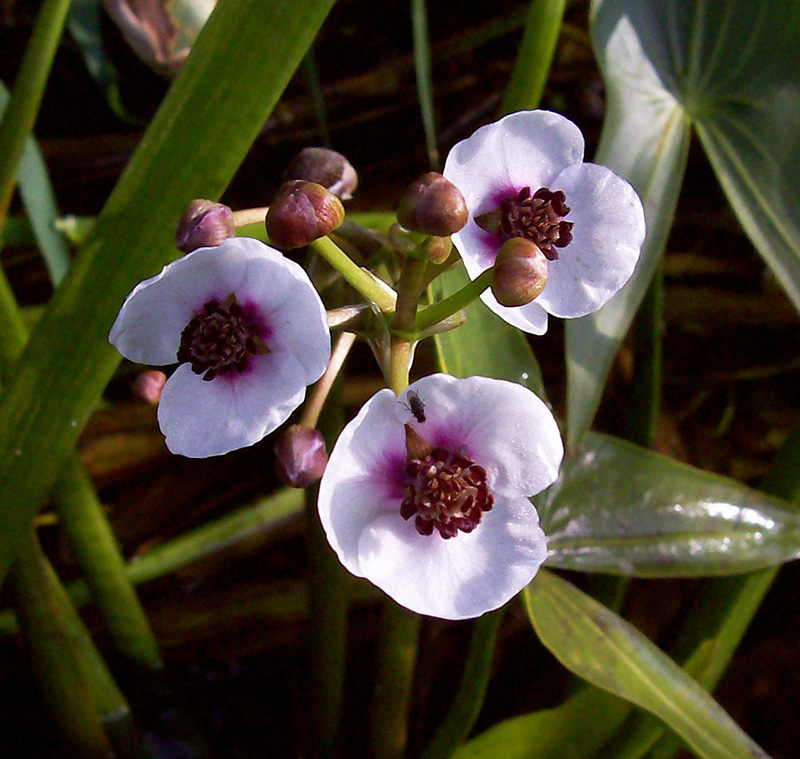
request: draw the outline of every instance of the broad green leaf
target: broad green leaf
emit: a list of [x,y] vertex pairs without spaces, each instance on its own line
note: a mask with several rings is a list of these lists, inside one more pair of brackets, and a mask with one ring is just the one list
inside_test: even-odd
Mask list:
[[[54,193],[45,162],[34,139],[29,137],[26,142],[17,176],[18,188],[38,245],[45,261],[51,281],[56,285],[66,273],[70,260],[66,245],[61,235],[54,225],[59,216]],[[0,113],[2,113],[9,99],[9,94],[5,86],[0,83]]]
[[565,461],[559,481],[537,500],[542,526],[548,537],[550,567],[645,577],[686,577],[743,573],[775,565],[800,556],[800,514],[788,503],[730,480],[677,462],[611,436],[591,433],[578,453]]
[[3,577],[14,554],[15,544],[54,481],[64,457],[72,447],[92,407],[120,359],[107,340],[108,331],[125,296],[138,281],[157,272],[160,266],[176,255],[172,245],[175,221],[189,200],[196,197],[217,198],[232,177],[313,38],[334,0],[222,0],[198,39],[187,62],[146,133],[141,144],[90,233],[78,257],[32,335],[18,367],[4,391],[0,411],[0,573]]
[[543,570],[538,573],[523,595],[532,624],[543,643],[566,667],[586,680],[651,712],[667,724],[703,759],[764,759],[768,755],[744,733],[704,689],[635,628],[565,580]]
[[[436,342],[441,370],[454,376],[463,377],[474,375],[510,380],[525,385],[544,398],[544,389],[540,370],[532,351],[523,333],[508,325],[483,305],[479,300],[465,309],[466,322],[457,329],[436,335]],[[436,300],[449,296],[469,282],[465,270],[460,266],[437,277],[432,286]]]
[[723,3],[694,0],[595,0],[592,31],[609,96],[609,109],[597,158],[630,180],[642,195],[647,212],[648,238],[634,278],[615,299],[594,315],[567,325],[569,382],[569,442],[575,446],[592,421],[611,360],[630,323],[653,272],[671,222],[675,197],[682,177],[689,124],[693,124],[719,180],[740,222],[795,304],[800,308],[800,143],[795,134],[800,111],[800,5],[796,2],[733,0]]
[[631,708],[627,702],[601,689],[584,687],[558,707],[505,720],[460,747],[453,755],[453,759],[586,759],[595,755],[623,721]]
[[[689,122],[674,93],[663,87],[660,72],[651,59],[659,60],[667,54],[664,33],[654,30],[652,37],[641,38],[626,12],[627,6],[617,0],[599,0],[594,4],[593,27],[594,45],[607,89],[607,112],[595,162],[606,165],[630,181],[640,195],[645,207],[647,235],[639,262],[632,278],[614,298],[596,313],[566,322],[567,370],[567,445],[575,448],[592,423],[611,363],[655,272],[670,229],[685,168],[689,141]],[[658,3],[646,0],[641,3],[643,12]]]

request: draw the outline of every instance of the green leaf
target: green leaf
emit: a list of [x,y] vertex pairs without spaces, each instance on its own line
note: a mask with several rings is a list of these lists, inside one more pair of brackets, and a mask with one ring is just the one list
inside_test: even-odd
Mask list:
[[595,0],[592,33],[609,95],[609,108],[597,159],[630,180],[644,198],[649,232],[638,269],[625,289],[599,312],[567,325],[569,386],[568,391],[569,444],[574,447],[591,424],[611,362],[651,278],[670,225],[684,167],[689,125],[693,124],[721,184],[742,225],[795,304],[800,309],[800,142],[796,137],[800,106],[800,5],[796,2],[733,0],[723,3],[677,0],[667,3],[656,0]]
[[[54,193],[45,162],[34,139],[29,136],[26,141],[17,176],[19,191],[37,243],[42,253],[51,281],[55,286],[63,278],[69,266],[70,260],[66,244],[54,225],[59,216]],[[0,114],[5,109],[10,95],[4,85],[0,82]]]
[[627,702],[601,689],[584,687],[558,707],[505,720],[462,746],[453,755],[453,759],[578,759],[594,756],[623,721],[631,708]]
[[[505,323],[480,302],[476,301],[465,310],[466,322],[457,329],[436,335],[435,340],[442,370],[456,377],[464,377],[474,375],[510,380],[524,385],[544,398],[544,389],[540,369],[528,342],[523,333]],[[469,281],[464,269],[460,266],[438,277],[431,285],[436,300],[452,295]]]
[[667,724],[703,759],[750,759],[768,757],[733,721],[705,690],[644,636],[624,620],[566,581],[543,569],[523,593],[527,609],[533,625],[542,642],[566,667],[586,680],[651,712]]
[[0,577],[4,576],[15,551],[15,544],[51,486],[66,455],[71,450],[92,407],[120,358],[107,342],[107,333],[125,296],[137,282],[154,273],[177,252],[172,247],[175,221],[189,200],[196,197],[217,198],[232,177],[319,28],[333,0],[222,0],[198,39],[189,58],[149,128],[131,162],[90,233],[78,257],[35,330],[17,368],[3,393],[0,417]]
[[640,195],[645,207],[647,234],[639,262],[632,278],[614,298],[597,312],[581,319],[568,320],[565,326],[567,351],[567,445],[575,448],[592,423],[611,363],[655,272],[670,229],[685,168],[689,141],[689,121],[672,93],[664,89],[657,69],[649,57],[663,54],[666,33],[657,30],[642,43],[625,12],[628,5],[637,7],[637,17],[658,4],[649,0],[628,3],[615,0],[597,0],[594,5],[593,24],[594,45],[607,89],[607,112],[595,162],[606,165],[630,181]]
[[536,503],[548,541],[550,567],[642,577],[687,577],[743,573],[775,565],[800,556],[800,514],[790,504],[730,480],[677,462],[611,436],[591,433],[580,451],[566,460],[559,480]]
[[[570,356],[570,443],[575,445],[592,421],[610,362],[635,312],[662,246],[682,173],[688,124],[693,124],[732,206],[749,236],[798,307],[800,301],[800,148],[794,127],[800,114],[800,4],[768,0],[759,4],[741,0],[719,3],[679,0],[665,4],[654,0],[596,0],[593,21],[594,40],[609,93],[609,113],[597,159],[631,180],[645,200],[649,230],[642,261],[631,283],[601,311],[567,327]],[[664,192],[646,177],[657,177],[662,164]],[[673,121],[673,133],[662,129],[663,118]]]

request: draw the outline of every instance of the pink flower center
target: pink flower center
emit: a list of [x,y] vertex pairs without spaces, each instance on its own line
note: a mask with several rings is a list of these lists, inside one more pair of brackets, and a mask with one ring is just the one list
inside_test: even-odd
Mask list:
[[177,356],[178,363],[191,363],[193,373],[205,375],[201,379],[208,381],[235,370],[241,373],[246,370],[251,356],[267,354],[269,350],[260,335],[264,330],[253,315],[248,315],[232,292],[221,305],[216,299],[205,303],[201,311],[194,316],[183,330]]
[[418,458],[409,457],[405,470],[405,497],[401,505],[400,514],[406,520],[415,517],[414,524],[419,534],[427,536],[433,534],[434,527],[444,539],[452,538],[460,531],[469,533],[480,523],[483,512],[491,510],[494,500],[488,489],[485,470],[464,455],[452,454],[443,448],[434,448],[428,454]]
[[525,186],[517,193],[502,199],[498,208],[475,217],[476,223],[484,230],[499,237],[504,241],[514,237],[522,237],[535,243],[542,251],[548,260],[557,260],[558,252],[554,248],[564,248],[573,240],[572,233],[573,222],[565,221],[564,217],[572,210],[566,204],[566,197],[564,191],[553,191],[543,187],[531,195],[531,187]]

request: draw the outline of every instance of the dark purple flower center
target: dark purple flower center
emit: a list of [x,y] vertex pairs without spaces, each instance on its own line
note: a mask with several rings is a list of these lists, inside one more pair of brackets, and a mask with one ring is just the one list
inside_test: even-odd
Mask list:
[[453,454],[442,448],[433,448],[428,454],[418,458],[409,457],[404,473],[405,495],[400,511],[402,517],[407,520],[413,517],[415,526],[419,534],[427,536],[433,534],[434,527],[444,539],[452,538],[460,531],[469,533],[480,523],[483,512],[491,510],[494,500],[488,489],[485,470],[471,459],[459,454]]
[[504,241],[516,237],[522,237],[535,243],[542,251],[548,260],[556,260],[559,252],[554,248],[564,248],[573,240],[572,233],[573,222],[565,221],[564,217],[572,210],[566,204],[566,197],[564,191],[553,191],[543,187],[531,195],[531,187],[525,186],[517,193],[502,199],[498,208],[475,217],[476,223],[484,230],[499,237]]
[[251,356],[267,354],[269,350],[259,334],[264,332],[261,324],[238,303],[235,294],[231,293],[222,304],[215,299],[205,303],[201,311],[194,316],[183,330],[177,356],[178,363],[191,363],[193,373],[205,375],[201,379],[208,381],[235,370],[241,373],[246,370]]

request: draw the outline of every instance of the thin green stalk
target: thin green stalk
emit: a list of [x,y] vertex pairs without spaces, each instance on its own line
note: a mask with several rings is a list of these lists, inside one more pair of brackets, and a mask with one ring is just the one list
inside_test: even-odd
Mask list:
[[519,110],[537,108],[540,102],[553,58],[561,26],[566,0],[531,0],[526,20],[522,41],[517,54],[513,71],[503,99],[502,110],[504,114]]
[[159,669],[163,666],[155,638],[132,584],[125,573],[125,564],[114,535],[88,475],[75,457],[70,457],[52,491],[56,511],[60,518],[63,529],[117,652],[136,668]]
[[439,163],[439,156],[437,146],[433,99],[433,85],[431,65],[431,55],[428,28],[426,4],[425,0],[411,0],[411,13],[414,59],[417,91],[421,112],[429,163],[432,170],[438,169]]
[[[188,532],[173,540],[153,548],[133,562],[125,566],[125,573],[131,583],[137,585],[161,577],[257,535],[274,529],[299,516],[302,509],[302,491],[287,489],[273,496],[260,500],[256,504],[239,510]],[[76,581],[68,585],[66,590],[73,604],[79,607],[87,604],[92,600],[85,581]],[[11,634],[17,631],[13,613],[8,609],[0,612],[0,633]]]
[[0,222],[1,228],[7,215],[12,196],[16,178],[26,139],[31,132],[39,107],[71,0],[44,0],[18,74],[8,106],[0,123]]
[[320,522],[317,507],[318,486],[306,489],[306,521],[308,553],[310,629],[308,727],[307,753],[313,759],[330,759],[336,755],[343,696],[349,579],[328,543]]
[[[342,704],[345,665],[346,627],[349,584],[348,577],[327,541],[317,510],[318,485],[304,491],[308,559],[310,628],[308,727],[307,749],[312,759],[328,759],[336,755]],[[314,387],[306,403],[299,424],[310,427],[319,426],[325,438],[327,447],[331,449],[343,425],[341,409],[340,374],[347,356],[355,341],[353,333],[342,333],[337,340],[324,376]]]
[[[405,752],[408,734],[409,707],[418,646],[418,636],[421,618],[387,598],[385,602],[378,634],[375,683],[371,705],[369,756],[373,759],[401,759]],[[406,258],[398,285],[396,312],[391,325],[392,335],[389,375],[385,380],[396,395],[402,392],[408,385],[417,310],[427,263],[425,258]]]
[[21,630],[31,651],[31,656],[50,715],[69,751],[69,755],[89,759],[106,759],[114,754],[101,725],[91,687],[72,640],[71,634],[62,616],[58,598],[51,583],[45,560],[31,527],[24,537],[10,575]]
[[[331,759],[336,756],[344,686],[349,578],[327,540],[319,518],[317,500],[319,488],[315,485],[305,491],[307,539],[309,568],[309,586],[310,638],[309,672],[311,680],[309,707],[308,754],[313,759]],[[340,389],[341,382],[336,382],[330,393],[321,415],[320,426],[330,451],[343,425]]]
[[416,317],[416,331],[420,332],[431,327],[470,305],[492,284],[492,269],[490,268],[481,273],[476,279],[470,281],[465,287],[439,302],[433,304],[422,309]]
[[378,645],[376,655],[376,675],[370,714],[369,758],[374,759],[400,759],[404,756],[408,733],[408,717],[411,693],[418,646],[418,639],[421,617],[401,607],[387,597],[383,610],[378,635]]
[[660,412],[662,354],[663,282],[663,266],[659,266],[639,308],[634,325],[634,372],[631,384],[632,389],[628,413],[626,438],[643,447],[652,447]]
[[384,313],[392,312],[395,307],[396,296],[386,284],[381,282],[367,270],[357,266],[329,237],[323,237],[311,243],[310,247],[314,250],[341,274],[343,278],[367,300],[373,303]]
[[[51,492],[67,538],[90,588],[116,648],[123,657],[141,667],[160,668],[161,663],[156,642],[143,610],[124,571],[124,562],[115,539],[90,480],[74,455],[68,459]],[[0,360],[4,373],[10,372],[25,344],[27,332],[5,275],[0,270],[0,324],[5,325],[0,344]]]
[[432,740],[423,754],[421,759],[447,759],[462,742],[467,738],[479,715],[484,701],[494,654],[496,637],[505,611],[503,608],[485,615],[474,622],[470,648],[463,672],[459,689],[447,715],[438,728]]

